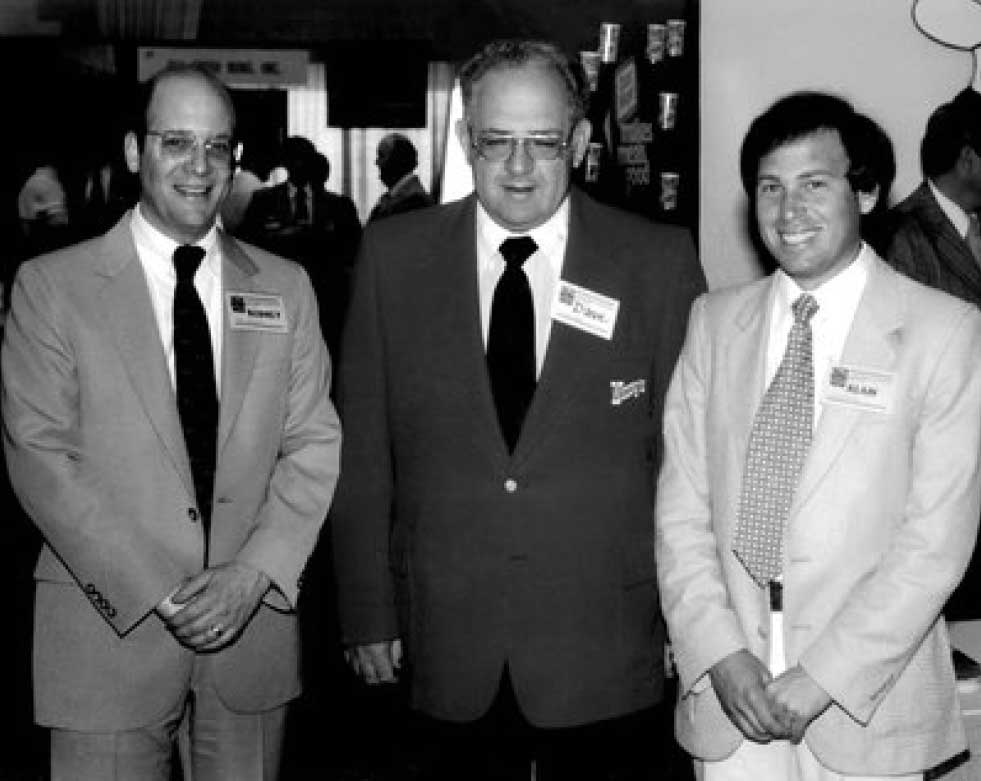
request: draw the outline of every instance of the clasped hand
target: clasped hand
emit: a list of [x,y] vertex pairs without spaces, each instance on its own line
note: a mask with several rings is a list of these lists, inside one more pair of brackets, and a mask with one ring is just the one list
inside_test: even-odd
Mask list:
[[235,640],[255,613],[262,598],[271,585],[269,577],[262,572],[246,564],[234,561],[208,568],[185,582],[156,608],[157,613],[177,640],[188,648],[200,652],[213,652],[225,647]]
[[800,742],[808,725],[830,705],[832,698],[797,664],[774,679],[764,664],[746,649],[733,653],[715,665],[709,672],[712,684],[724,711],[737,728],[749,739],[759,743],[786,739],[796,744]]

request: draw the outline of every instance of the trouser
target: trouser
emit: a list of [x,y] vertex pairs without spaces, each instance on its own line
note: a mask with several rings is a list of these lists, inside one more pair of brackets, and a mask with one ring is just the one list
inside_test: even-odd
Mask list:
[[170,781],[174,744],[178,745],[185,781],[274,781],[278,778],[282,741],[285,728],[286,705],[265,712],[244,714],[231,711],[222,702],[215,689],[211,672],[211,656],[198,655],[193,666],[192,679],[186,698],[176,703],[159,719],[148,725],[132,729],[107,732],[88,732],[55,728],[51,729],[51,781]]

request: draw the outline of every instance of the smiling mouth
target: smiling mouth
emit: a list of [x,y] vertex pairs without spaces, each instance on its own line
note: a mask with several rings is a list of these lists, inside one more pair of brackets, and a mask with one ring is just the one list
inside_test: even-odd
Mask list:
[[813,239],[818,233],[817,229],[803,229],[794,231],[777,231],[781,241],[785,245],[791,247],[797,247],[805,245]]
[[212,188],[209,186],[175,185],[174,188],[179,194],[187,198],[198,199],[205,198],[209,196]]

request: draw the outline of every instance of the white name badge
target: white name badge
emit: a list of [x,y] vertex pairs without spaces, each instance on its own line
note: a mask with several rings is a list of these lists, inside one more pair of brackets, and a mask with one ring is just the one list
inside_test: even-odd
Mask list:
[[226,307],[231,329],[283,333],[287,333],[288,325],[282,296],[260,293],[227,291],[226,296]]
[[551,307],[551,315],[552,319],[607,340],[612,338],[620,301],[560,279],[556,287]]
[[840,365],[832,366],[822,389],[821,402],[845,406],[872,412],[887,413],[892,412],[895,390],[895,374],[879,370]]

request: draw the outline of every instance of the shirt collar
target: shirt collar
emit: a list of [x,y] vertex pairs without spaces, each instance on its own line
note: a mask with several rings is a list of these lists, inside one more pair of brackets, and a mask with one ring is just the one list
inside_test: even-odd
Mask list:
[[507,238],[526,234],[535,240],[539,252],[547,258],[557,277],[561,271],[564,252],[556,252],[558,248],[564,246],[568,231],[569,209],[569,196],[567,195],[553,214],[546,222],[524,233],[516,233],[501,226],[493,220],[478,200],[476,214],[477,235],[481,244],[487,251],[480,254],[486,264],[503,263],[499,254],[500,244]]
[[[169,275],[176,276],[172,262],[173,253],[180,243],[160,231],[147,220],[142,213],[142,205],[138,203],[133,210],[131,229],[138,247],[146,253],[149,261],[160,264]],[[203,265],[216,275],[220,276],[220,258],[217,225],[213,224],[206,234],[194,244],[205,250],[206,255]]]
[[823,318],[834,316],[834,312],[853,310],[862,294],[870,273],[875,255],[868,245],[862,242],[859,252],[854,261],[833,277],[811,291],[804,291],[793,278],[780,269],[776,273],[778,307],[783,307],[782,311],[788,311],[795,300],[805,292],[810,293],[818,303],[819,308],[816,316]]
[[970,221],[970,215],[955,202],[943,193],[932,181],[928,179],[927,183],[939,206],[962,238],[965,238],[968,232]]
[[409,172],[399,179],[388,191],[387,195],[392,195],[397,193],[409,185],[409,184],[415,177],[415,172]]

